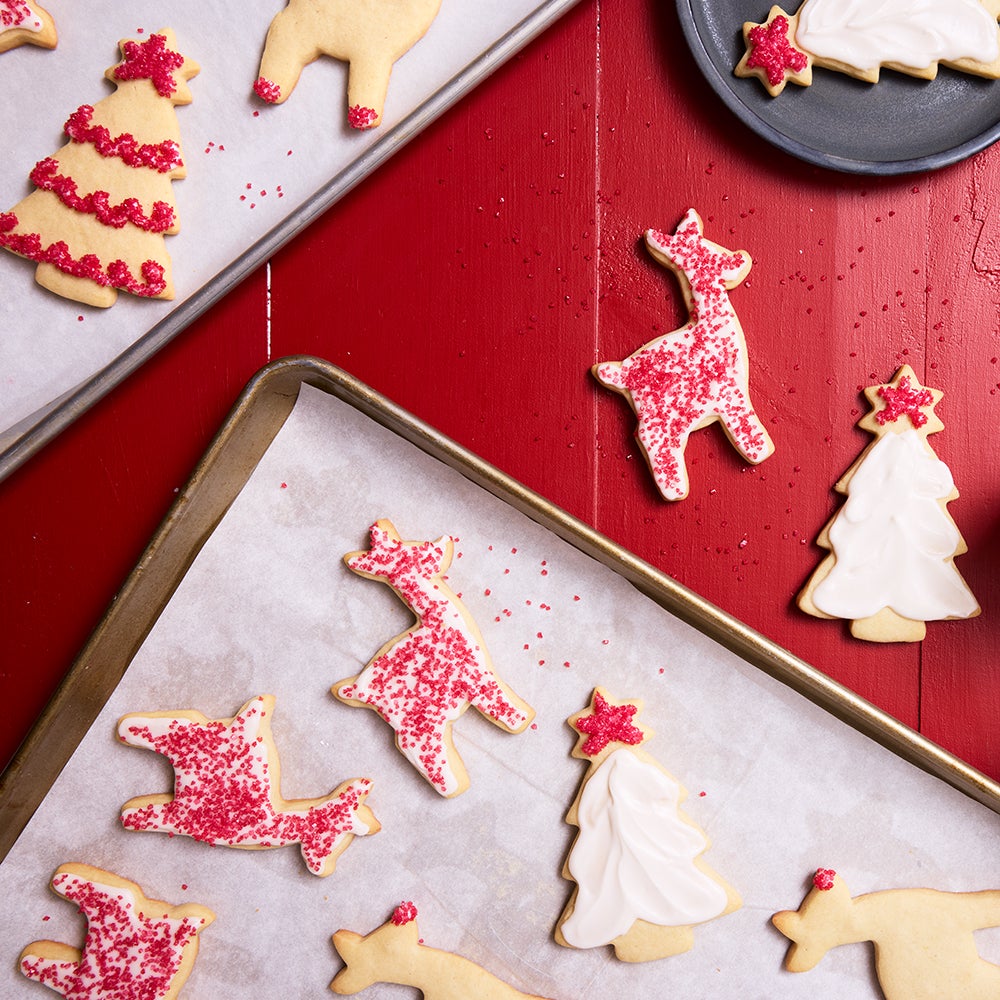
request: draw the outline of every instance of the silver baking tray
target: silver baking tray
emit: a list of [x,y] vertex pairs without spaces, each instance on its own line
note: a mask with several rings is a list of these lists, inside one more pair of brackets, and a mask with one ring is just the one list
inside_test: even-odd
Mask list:
[[[176,187],[184,230],[170,241],[179,296],[174,304],[131,303],[127,294],[109,311],[140,334],[109,360],[86,365],[87,376],[57,385],[53,361],[25,360],[25,376],[53,378],[51,393],[25,412],[0,420],[0,481],[128,376],[327,209],[579,1],[545,0],[528,8],[531,12],[499,37],[408,114],[379,134],[334,139],[359,150],[355,158],[301,202],[289,192],[283,205],[296,207],[261,235],[259,230],[229,262],[206,261],[191,295],[178,270],[184,264],[181,242],[195,238],[197,216],[208,214],[221,186],[218,177],[199,177],[195,170]],[[94,102],[109,92],[100,79],[106,64],[94,65],[94,58],[114,61],[116,37],[133,37],[138,23],[153,31],[161,27],[162,5],[135,3],[126,13],[111,3],[107,16],[98,2],[81,13],[63,12],[59,48],[48,54],[26,47],[7,54],[0,69],[10,85],[34,87],[36,78],[48,82],[27,101],[11,101],[7,114],[22,115],[5,122],[22,139],[8,160],[2,185],[5,208],[31,190],[25,178],[33,162],[59,146],[59,125],[80,101]],[[270,11],[233,12],[243,26],[240,59],[222,45],[207,44],[227,10],[221,4],[198,35],[200,12],[176,11],[164,18],[203,68],[192,84],[195,103],[178,111],[188,162],[200,155],[199,143],[225,134],[219,116],[236,116],[244,128],[253,107],[249,91]],[[305,73],[300,88],[316,87],[316,95],[296,92],[298,107],[260,108],[261,134],[269,144],[294,143],[287,135],[293,114],[302,114],[306,101],[318,119],[314,130],[323,135],[342,127],[338,116],[342,64],[325,59]],[[15,279],[0,310],[0,324],[8,324],[7,337],[33,337],[23,318],[44,294],[34,285],[30,264],[4,260]],[[79,306],[57,302],[57,313],[43,321],[44,329],[59,327],[73,351],[80,350]],[[219,154],[246,160],[246,176],[260,179],[265,170],[252,159],[256,146],[248,135],[242,148]],[[111,321],[97,310],[86,315],[86,328]],[[403,67],[396,67],[397,93],[406,83]],[[204,115],[200,130],[192,129],[193,115]],[[255,213],[276,208],[274,196]],[[228,217],[218,224],[232,230],[234,222]],[[425,53],[432,40],[430,32],[422,43]]]
[[[851,813],[857,836],[864,845],[870,836],[874,840],[872,809],[879,813],[877,827],[886,829],[895,821],[903,823],[905,829],[887,837],[893,862],[920,870],[920,862],[909,855],[935,850],[926,842],[916,849],[906,838],[912,837],[914,841],[926,833],[907,826],[908,818],[926,813],[934,824],[933,839],[956,837],[966,810],[974,814],[978,837],[994,835],[994,813],[1000,813],[1000,785],[845,689],[772,642],[719,610],[648,564],[466,450],[330,363],[309,357],[285,358],[268,365],[250,382],[142,557],[18,755],[0,779],[0,867],[25,866],[24,845],[14,843],[36,823],[50,805],[45,800],[65,767],[68,775],[77,761],[69,762],[119,685],[128,685],[130,666],[158,621],[183,592],[179,590],[206,544],[224,526],[227,513],[244,500],[241,491],[265,459],[269,448],[290,419],[306,386],[335,400],[351,418],[350,430],[334,438],[355,434],[370,422],[380,435],[383,450],[374,452],[371,462],[378,463],[386,452],[385,442],[408,449],[484,495],[512,516],[525,517],[537,527],[556,536],[555,544],[566,546],[576,560],[597,563],[601,573],[611,574],[624,592],[627,607],[652,602],[656,615],[677,620],[703,644],[709,657],[720,646],[729,669],[738,663],[743,682],[749,682],[753,691],[777,691],[777,702],[767,702],[783,710],[827,720],[824,725],[849,734],[865,755],[878,750],[879,760],[889,759],[904,772],[906,791],[896,787],[879,787],[870,803],[866,799],[862,817]],[[738,796],[746,775],[734,779],[725,760],[726,740],[734,737],[715,728],[711,746],[691,746],[681,774],[697,769],[692,781],[707,781],[704,802],[708,808],[716,800],[723,806]],[[540,760],[532,756],[537,750],[527,750],[514,785],[520,789],[527,775],[560,773],[565,784],[570,789],[577,777],[575,763],[568,757],[573,740],[563,736],[565,716],[585,706],[576,703],[577,690],[565,705],[565,714],[549,711],[544,721],[545,732],[532,737],[549,741],[549,746],[565,744],[561,758],[547,752]],[[547,906],[552,898],[562,899],[558,862],[549,863],[561,856],[563,840],[561,817],[569,803],[565,787],[539,797],[541,780],[528,782],[540,804],[539,808],[553,820],[544,826],[548,833],[543,875],[530,883],[542,887]],[[331,922],[330,934],[350,906],[365,906],[366,898],[358,898],[357,883],[350,880],[358,877],[352,865],[363,858],[367,844],[353,845],[327,888],[317,890],[332,901],[316,903],[321,907],[322,920]],[[769,894],[763,901],[747,899],[744,916],[753,936],[733,947],[754,950],[765,921],[758,912],[767,905],[796,907],[801,896],[801,881],[806,871],[786,871],[787,861],[779,859],[776,866],[787,886],[779,898]],[[469,811],[460,811],[466,807],[440,799],[415,779],[412,784],[405,783],[405,777],[412,777],[404,766],[405,800],[416,800],[421,813],[432,811],[442,803],[444,812],[465,817],[464,822],[499,823],[499,812],[493,819],[474,819],[491,806],[484,797],[472,801],[472,790],[461,797],[470,799]],[[531,971],[540,977],[551,962],[558,964],[576,960],[598,964],[585,966],[589,970],[580,981],[587,981],[587,976],[596,975],[601,956],[569,956],[547,939],[544,927],[527,928],[523,919],[514,916],[504,925],[504,933],[526,935],[531,928],[540,947],[554,949],[554,956],[539,957]],[[730,866],[737,864],[724,853],[735,838],[737,855],[744,858],[743,880],[750,880],[759,863],[753,854],[745,855],[751,844],[755,850],[778,850],[768,839],[741,829],[738,837],[712,832],[712,851]],[[482,912],[482,938],[473,937],[493,962],[508,961],[514,966],[525,960],[530,946],[514,940],[506,950],[495,942],[493,915]],[[819,836],[812,832],[797,839],[811,841],[796,847],[810,854],[814,850],[831,851],[840,829],[830,826],[849,822],[839,816],[833,804],[818,820]],[[787,755],[790,746],[764,716],[754,722],[757,745],[753,752],[771,759],[771,766],[785,767],[778,758],[778,744]],[[651,749],[668,766],[676,759],[683,740],[684,721],[675,715],[663,727]],[[961,881],[963,878],[992,877],[990,858],[961,848],[961,841],[949,864],[971,869],[955,873],[961,885],[969,888],[986,888]],[[563,704],[563,688],[574,686],[571,672],[552,672],[535,678],[538,687],[533,694]],[[494,750],[487,740],[484,745],[473,735],[471,744],[462,744],[479,754],[476,761],[483,766],[500,761],[507,750]],[[727,674],[695,673],[695,702],[700,698],[717,698],[718,687],[707,690],[713,676],[715,685]],[[98,842],[102,851],[113,852],[113,839],[143,835],[113,833],[114,817],[102,821]],[[635,674],[619,674],[641,689],[616,693],[643,697],[643,690],[655,685],[656,669],[649,670],[641,680]],[[401,851],[399,826],[403,828],[403,841],[410,829],[406,823],[398,824],[394,834],[384,828],[380,835],[381,847]],[[376,887],[369,882],[372,896],[391,891],[395,877],[403,877],[383,863],[379,879],[387,884]],[[677,967],[648,973],[642,989],[672,981]],[[108,731],[106,744],[98,732],[98,758],[105,764],[109,754],[136,752],[115,747]],[[343,551],[335,545],[315,558],[331,566],[338,565]],[[406,877],[415,877],[415,858],[424,856],[406,849],[406,864],[399,867]],[[571,996],[571,987],[557,991],[543,982],[532,987],[546,995]],[[367,933],[387,915],[378,908],[367,926],[360,924],[352,928]],[[336,664],[324,665],[320,671],[323,686],[336,679]],[[294,875],[304,884],[294,883],[295,891],[310,896],[310,886],[305,884],[317,881],[300,873]],[[713,996],[746,996],[730,984],[713,990]],[[811,996],[844,996],[829,984]],[[794,995],[787,992],[792,987],[786,982],[768,995],[772,997]],[[820,759],[815,762],[818,782],[831,762]],[[422,925],[429,944],[448,945]],[[780,954],[781,942],[765,936],[767,948]],[[619,646],[603,669],[628,654]],[[614,976],[642,975],[634,969],[629,970],[615,966]],[[353,726],[356,716],[374,716],[374,713],[341,712]],[[456,920],[456,910],[469,901],[450,903],[445,909]],[[248,852],[208,851],[211,856],[247,854]],[[763,787],[777,791],[780,784],[769,777]],[[834,861],[824,853],[815,858],[816,865]],[[733,778],[733,788],[720,789],[718,785]],[[907,802],[894,806],[896,796],[909,796]],[[863,958],[860,975],[871,978]],[[362,635],[362,642],[377,645],[372,636]],[[358,528],[356,541],[362,542],[365,527]],[[809,988],[810,983],[796,981],[795,988]],[[792,830],[803,817],[790,817]],[[808,746],[797,752],[802,757],[810,756]],[[780,960],[774,960],[774,975],[779,975]],[[514,862],[505,858],[498,869],[506,870],[505,866]],[[859,784],[869,777],[856,771]],[[526,907],[538,906],[537,900],[526,900]],[[163,840],[158,852],[147,851],[148,855],[161,856]],[[727,957],[750,952],[726,951]],[[330,958],[331,971],[335,971],[336,956]],[[919,783],[910,782],[906,775],[915,775]],[[284,883],[290,876],[280,868]],[[558,914],[561,902],[557,903],[552,919]],[[377,718],[359,720],[378,724]],[[520,739],[499,734],[498,739]],[[470,940],[458,939],[468,949]],[[38,863],[34,854],[29,855],[32,864]],[[707,773],[716,767],[716,778]],[[203,846],[188,843],[185,849]],[[654,700],[663,696],[648,692]],[[30,912],[42,912],[37,904]],[[391,512],[378,510],[378,517]],[[692,795],[697,810],[699,798]],[[421,797],[426,792],[433,802]],[[32,873],[35,882],[42,876]],[[470,567],[460,567],[464,575]],[[454,855],[454,844],[447,848]],[[483,863],[481,851],[477,864]],[[179,845],[171,845],[171,854]],[[344,489],[363,489],[363,486]]]

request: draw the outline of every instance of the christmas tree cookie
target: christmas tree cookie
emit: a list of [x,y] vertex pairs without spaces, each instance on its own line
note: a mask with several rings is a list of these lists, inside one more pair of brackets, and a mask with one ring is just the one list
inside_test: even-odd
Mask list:
[[122,807],[121,821],[126,830],[161,832],[187,836],[214,845],[251,849],[276,848],[297,843],[309,870],[320,877],[333,873],[337,860],[355,837],[377,833],[381,826],[365,803],[372,784],[366,777],[346,781],[324,798],[285,801],[280,795],[280,764],[271,731],[274,697],[267,694],[248,701],[232,719],[214,720],[194,711],[128,714],[118,722],[118,737],[124,744],[150,749],[168,758],[175,772],[174,793],[145,795],[132,799]]
[[75,904],[88,923],[83,949],[52,941],[37,941],[22,949],[18,965],[23,975],[72,1000],[175,1000],[195,963],[200,933],[214,920],[213,912],[198,904],[173,905],[147,897],[137,884],[112,873],[84,864],[71,863],[60,866],[50,883],[54,892]]
[[54,48],[57,43],[57,34],[55,24],[51,16],[46,10],[33,0],[0,0],[0,53],[24,44],[30,44],[46,48]]
[[336,976],[329,988],[338,995],[353,995],[376,983],[392,983],[417,988],[425,1000],[544,1000],[540,997],[524,993],[502,981],[482,967],[463,957],[424,945],[416,923],[417,911],[412,902],[404,902],[397,907],[388,921],[365,936],[349,930],[340,929],[333,936],[334,945],[346,964]]
[[704,238],[703,222],[697,212],[690,208],[672,234],[650,229],[645,234],[646,246],[654,259],[677,275],[690,316],[685,326],[652,340],[623,361],[601,362],[591,369],[598,381],[626,397],[638,419],[635,435],[647,459],[656,484],[665,500],[678,500],[686,497],[690,489],[684,453],[690,433],[719,421],[732,444],[747,461],[757,465],[773,453],[774,445],[752,406],[749,391],[749,360],[743,331],[728,293],[745,280],[753,264],[747,251],[730,251]]
[[882,67],[925,80],[935,79],[940,65],[991,79],[1000,78],[1000,30],[997,23],[1000,0],[806,0],[793,15],[774,5],[764,23],[745,22],[742,28],[746,50],[734,71],[737,76],[758,78],[773,97],[781,93],[788,82],[808,87],[812,82],[812,66],[824,67],[870,83],[877,83]]
[[29,176],[36,189],[7,212],[0,212],[0,247],[36,262],[35,281],[52,292],[88,305],[106,307],[114,304],[119,289],[140,297],[171,299],[174,294],[164,237],[180,230],[171,183],[185,175],[175,106],[192,102],[187,82],[199,71],[197,65],[178,51],[173,32],[166,29],[141,41],[121,40],[122,61],[105,72],[117,90],[93,106],[81,105],[63,126],[70,142],[38,163]]
[[381,647],[359,675],[337,683],[332,692],[348,705],[372,708],[395,730],[397,747],[437,792],[448,798],[467,790],[469,778],[452,739],[452,725],[471,705],[492,723],[514,734],[526,730],[535,712],[497,677],[477,625],[443,578],[453,560],[454,540],[446,535],[435,541],[402,541],[392,522],[382,518],[370,528],[371,549],[347,554],[344,561],[356,574],[388,584],[417,617],[416,624]]
[[772,917],[772,922],[791,942],[784,965],[789,972],[807,972],[816,966],[831,948],[870,941],[874,943],[876,972],[885,1000],[995,1000],[1000,996],[1000,967],[980,957],[974,932],[1000,926],[1000,890],[948,892],[926,888],[889,889],[852,898],[844,881],[833,869],[818,869],[809,891],[798,910],[781,911]]
[[800,609],[818,617],[849,619],[853,636],[874,642],[922,641],[928,620],[971,618],[980,613],[979,605],[953,562],[967,549],[946,505],[959,496],[948,466],[937,458],[926,437],[944,428],[934,411],[943,393],[921,386],[910,366],[900,368],[891,382],[864,390],[872,410],[858,422],[858,426],[876,436],[834,488],[848,499],[818,536],[817,543],[830,552],[813,574],[798,599]]
[[614,702],[602,688],[595,688],[589,708],[568,719],[580,736],[572,754],[590,764],[566,820],[580,829],[564,866],[563,875],[577,885],[559,920],[555,935],[557,942],[567,947],[588,948],[612,945],[619,960],[641,962],[679,954],[694,947],[694,926],[736,910],[741,904],[740,897],[700,857],[710,845],[707,836],[679,809],[687,791],[642,747],[654,734],[637,720],[642,701]]

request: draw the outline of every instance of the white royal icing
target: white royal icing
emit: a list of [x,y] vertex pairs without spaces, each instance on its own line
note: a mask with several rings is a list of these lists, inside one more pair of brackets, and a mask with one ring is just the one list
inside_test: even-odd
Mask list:
[[38,33],[45,27],[42,19],[25,0],[0,0],[0,34],[6,31],[18,29]]
[[829,528],[829,542],[836,560],[832,569],[812,593],[814,607],[833,617],[856,620],[869,617],[888,607],[906,619],[921,621],[970,617],[978,611],[978,604],[951,561],[961,543],[960,533],[940,502],[950,498],[955,486],[948,466],[932,454],[917,431],[911,428],[899,434],[887,433],[879,439],[859,465],[847,486],[848,499]]
[[560,927],[565,940],[574,947],[585,948],[607,944],[628,931],[637,918],[662,926],[688,926],[720,916],[729,902],[723,886],[695,866],[694,861],[708,845],[702,833],[679,815],[680,786],[655,764],[642,760],[626,748],[614,751],[585,783],[578,807],[580,833],[569,856],[568,871],[579,886],[572,914]]
[[796,40],[797,45],[814,56],[843,63],[862,71],[870,70],[882,64],[893,63],[917,69],[928,67],[934,62],[964,59],[990,63],[1000,56],[997,21],[978,0],[806,0],[799,13]]

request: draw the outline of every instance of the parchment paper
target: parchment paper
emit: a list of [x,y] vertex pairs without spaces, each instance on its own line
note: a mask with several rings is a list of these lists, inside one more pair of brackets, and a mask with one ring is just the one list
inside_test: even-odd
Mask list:
[[190,82],[193,104],[177,108],[187,177],[172,184],[182,232],[166,239],[177,296],[173,302],[138,300],[124,292],[109,311],[86,307],[43,291],[34,281],[34,264],[0,251],[0,373],[0,449],[32,426],[49,405],[100,371],[313,196],[326,183],[384,142],[393,147],[390,131],[543,3],[533,0],[446,0],[427,34],[394,67],[381,127],[360,133],[346,124],[346,65],[325,57],[306,68],[292,96],[281,106],[267,106],[252,94],[269,22],[286,0],[191,2],[91,0],[50,4],[60,37],[55,51],[26,45],[3,54],[0,66],[5,98],[0,104],[3,161],[0,176],[0,211],[6,211],[34,189],[28,178],[35,163],[64,145],[63,123],[80,104],[95,104],[113,92],[104,70],[120,61],[118,39],[144,37],[164,27],[174,28],[180,50],[201,65],[201,73]]
[[[67,860],[85,861],[132,878],[154,897],[205,904],[216,912],[183,995],[191,1000],[254,996],[322,997],[340,965],[329,936],[341,926],[367,934],[402,900],[416,902],[423,941],[464,955],[526,992],[553,998],[852,998],[877,997],[869,946],[838,947],[808,974],[790,974],[780,968],[787,942],[768,923],[774,910],[797,907],[817,866],[836,868],[854,893],[923,884],[953,891],[996,887],[1000,847],[995,814],[886,751],[662,610],[614,573],[332,396],[304,386],[297,407],[191,568],[103,712],[0,869],[1,996],[28,999],[44,992],[14,971],[19,949],[38,937],[81,944],[83,918],[46,888],[53,870]],[[626,966],[607,947],[577,952],[554,944],[551,931],[573,887],[559,873],[575,831],[563,821],[585,767],[569,755],[575,740],[565,718],[585,706],[598,683],[617,697],[644,699],[643,721],[657,732],[645,748],[688,787],[685,810],[712,838],[705,860],[741,892],[743,909],[697,928],[692,952],[653,963]],[[471,776],[471,789],[452,801],[440,798],[395,750],[391,732],[375,713],[340,704],[328,691],[413,620],[388,587],[349,572],[341,556],[366,546],[368,527],[379,517],[391,517],[404,538],[457,537],[456,558],[447,578],[480,625],[499,674],[537,710],[536,726],[514,737],[469,711],[455,725],[455,740]],[[185,839],[120,830],[117,810],[131,796],[171,790],[171,769],[158,755],[114,742],[115,720],[125,712],[195,708],[212,717],[230,717],[248,698],[267,691],[277,697],[274,727],[286,797],[319,796],[347,778],[365,774],[375,781],[368,801],[383,825],[378,835],[355,839],[327,880],[309,875],[296,847],[258,853],[211,847]],[[417,996],[412,989],[378,984],[363,994],[373,1000]],[[992,930],[979,935],[985,957],[1000,960],[1000,938]]]

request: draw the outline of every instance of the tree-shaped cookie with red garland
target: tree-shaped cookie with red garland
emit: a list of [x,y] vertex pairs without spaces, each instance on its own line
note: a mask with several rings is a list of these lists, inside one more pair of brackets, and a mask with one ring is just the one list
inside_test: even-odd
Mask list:
[[57,44],[57,32],[53,18],[45,9],[33,0],[0,0],[0,53],[24,44],[30,44],[45,48],[55,48]]
[[809,891],[798,910],[781,911],[772,917],[772,922],[791,942],[784,964],[789,972],[807,972],[816,966],[831,948],[870,941],[874,943],[876,972],[885,1000],[996,1000],[1000,995],[1000,967],[979,956],[975,932],[1000,926],[1000,890],[950,892],[926,888],[902,888],[877,891],[852,898],[847,885],[835,870],[822,868],[816,871]]
[[252,849],[276,848],[298,843],[309,871],[322,877],[333,873],[338,858],[355,837],[377,833],[381,827],[365,802],[372,785],[367,777],[348,780],[322,799],[284,800],[280,793],[280,766],[270,726],[275,700],[270,694],[249,700],[232,719],[210,720],[197,711],[136,713],[123,716],[118,725],[118,737],[123,743],[152,750],[168,758],[175,772],[174,793],[145,795],[131,799],[122,808],[121,821],[126,830],[149,831],[188,836],[213,845]]
[[384,644],[358,675],[339,682],[332,689],[336,697],[347,704],[374,709],[395,730],[398,749],[442,796],[453,797],[468,789],[469,777],[452,739],[452,724],[471,706],[491,722],[511,733],[522,733],[530,723],[535,711],[498,677],[475,620],[444,579],[453,559],[454,539],[445,535],[435,541],[403,541],[390,520],[381,519],[370,528],[371,549],[347,554],[344,558],[348,567],[359,575],[388,584],[418,619],[413,626]]
[[820,534],[816,542],[830,552],[814,572],[799,597],[799,608],[817,617],[851,619],[851,633],[858,638],[876,642],[920,641],[926,636],[926,620],[967,619],[979,614],[979,605],[953,562],[967,547],[946,506],[959,495],[948,466],[938,459],[926,438],[944,427],[934,410],[944,393],[920,385],[911,367],[903,365],[891,382],[864,389],[871,409],[857,425],[876,436],[834,488],[848,499]]
[[83,950],[54,941],[37,941],[22,949],[18,968],[28,979],[43,984],[69,1000],[175,1000],[195,963],[200,933],[214,920],[215,914],[204,906],[188,903],[177,906],[146,897],[139,885],[115,874],[84,864],[70,863],[59,866],[50,885],[57,894],[76,904],[88,922]]
[[81,303],[101,307],[113,305],[120,289],[139,297],[171,299],[174,294],[165,237],[180,230],[171,182],[185,176],[175,105],[190,104],[192,97],[186,82],[198,73],[198,65],[178,52],[174,33],[167,28],[142,41],[124,40],[119,43],[123,59],[105,73],[117,90],[93,106],[81,105],[63,126],[70,141],[54,154],[36,163],[29,177],[37,189],[8,211],[0,213],[0,247],[36,262],[35,281],[52,292]]
[[711,846],[705,833],[679,808],[688,793],[643,747],[654,733],[636,720],[643,706],[640,700],[615,702],[602,688],[595,688],[589,708],[567,720],[579,736],[571,755],[589,762],[588,768],[566,821],[580,828],[563,869],[563,876],[577,885],[557,924],[555,940],[567,947],[588,948],[612,945],[618,959],[629,962],[648,961],[686,952],[694,946],[694,926],[732,912],[742,904],[739,896],[700,856]]
[[387,922],[365,936],[343,928],[334,934],[333,941],[345,964],[329,986],[337,995],[353,995],[376,983],[391,983],[415,987],[426,1000],[469,1000],[476,997],[485,1000],[545,1000],[541,997],[524,993],[502,981],[482,967],[463,957],[424,945],[416,923],[417,911],[412,901],[399,904]]

